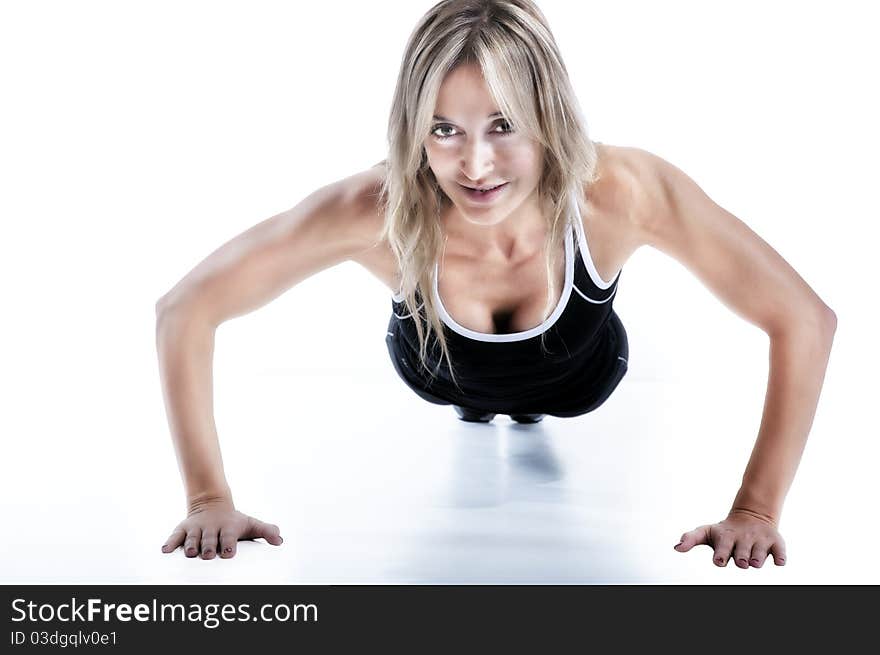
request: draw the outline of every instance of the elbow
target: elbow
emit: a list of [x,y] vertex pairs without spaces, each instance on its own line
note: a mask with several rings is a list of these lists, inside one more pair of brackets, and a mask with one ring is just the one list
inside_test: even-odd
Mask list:
[[837,317],[835,312],[831,308],[826,305],[823,305],[822,313],[824,328],[828,334],[829,338],[833,338],[837,328]]
[[816,331],[829,341],[833,340],[837,327],[837,317],[835,312],[828,306],[822,303],[805,317],[802,322],[813,326]]
[[158,320],[165,316],[171,304],[169,300],[169,293],[156,300],[155,309],[156,319]]
[[788,313],[780,318],[764,329],[771,338],[778,336],[786,337],[793,334],[808,335],[820,335],[824,341],[832,341],[837,328],[837,318],[835,312],[823,302],[802,311]]
[[155,305],[156,323],[158,330],[162,325],[175,324],[198,325],[203,327],[216,328],[223,321],[217,319],[216,314],[209,305],[202,301],[195,295],[187,290],[180,290],[174,289],[157,300]]
[[179,283],[157,300],[155,306],[156,317],[159,319],[167,315],[170,311],[175,310],[190,302],[193,295],[188,288]]
[[171,293],[168,293],[160,298],[155,305],[155,313],[157,322],[159,322],[169,314],[172,309],[179,306],[178,302],[173,298]]

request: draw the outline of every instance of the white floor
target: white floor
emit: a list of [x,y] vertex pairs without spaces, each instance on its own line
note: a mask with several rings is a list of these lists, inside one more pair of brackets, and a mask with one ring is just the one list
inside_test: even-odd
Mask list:
[[[625,379],[613,397],[595,413],[570,419],[547,417],[542,423],[523,427],[500,415],[489,426],[459,421],[451,407],[428,405],[405,388],[389,368],[388,375],[260,373],[237,380],[218,376],[215,393],[226,470],[239,510],[280,525],[285,544],[276,548],[261,541],[240,543],[236,558],[205,561],[159,552],[162,542],[183,515],[183,495],[163,415],[131,415],[131,407],[116,406],[100,416],[80,403],[75,417],[62,410],[34,417],[46,439],[26,441],[3,465],[4,538],[0,542],[0,583],[443,583],[760,583],[878,583],[877,568],[863,563],[877,529],[862,525],[858,542],[842,546],[867,506],[867,495],[874,486],[870,462],[846,462],[846,450],[828,427],[837,399],[827,391],[780,526],[788,545],[789,564],[778,569],[770,561],[761,569],[716,568],[706,545],[681,555],[672,549],[682,532],[725,517],[756,435],[764,389],[721,379],[713,388]],[[740,412],[730,412],[731,398],[745,405]],[[839,492],[828,491],[831,474]]]

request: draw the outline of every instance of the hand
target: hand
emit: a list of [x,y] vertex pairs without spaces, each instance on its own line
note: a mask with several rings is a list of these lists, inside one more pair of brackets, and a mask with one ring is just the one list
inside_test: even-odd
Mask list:
[[720,567],[725,567],[732,551],[737,566],[746,570],[750,566],[760,569],[769,553],[773,555],[775,566],[784,566],[786,559],[786,549],[784,540],[777,530],[775,524],[742,511],[731,511],[726,519],[716,524],[704,525],[682,535],[681,542],[673,547],[679,552],[687,552],[696,545],[705,544],[714,548],[713,562]]
[[170,553],[183,543],[186,557],[194,557],[200,553],[202,559],[213,559],[216,554],[219,540],[221,558],[230,558],[235,555],[237,540],[263,538],[272,545],[279,545],[283,543],[278,526],[263,522],[235,510],[231,500],[220,499],[200,503],[196,506],[190,508],[187,518],[178,525],[162,547],[162,553]]

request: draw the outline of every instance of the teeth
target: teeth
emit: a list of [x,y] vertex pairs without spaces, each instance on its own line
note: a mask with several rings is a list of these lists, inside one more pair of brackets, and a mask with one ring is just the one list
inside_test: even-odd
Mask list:
[[502,186],[507,183],[502,183],[493,187],[485,188],[480,188],[468,187],[462,184],[463,188],[465,188],[472,191],[480,193],[487,193]]

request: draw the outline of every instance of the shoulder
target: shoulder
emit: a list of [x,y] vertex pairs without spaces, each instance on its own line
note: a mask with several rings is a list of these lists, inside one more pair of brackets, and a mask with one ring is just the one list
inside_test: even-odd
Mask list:
[[380,163],[332,183],[334,203],[338,206],[335,212],[337,226],[339,230],[344,232],[346,238],[354,243],[359,251],[369,250],[378,243],[383,226],[384,216],[380,201],[381,191],[385,173],[384,161]]
[[620,229],[625,229],[640,246],[649,242],[651,233],[663,219],[668,207],[670,195],[670,185],[675,183],[677,169],[659,156],[641,148],[597,143],[598,154],[597,179],[586,187],[586,195],[592,208],[605,216],[611,216]]

